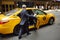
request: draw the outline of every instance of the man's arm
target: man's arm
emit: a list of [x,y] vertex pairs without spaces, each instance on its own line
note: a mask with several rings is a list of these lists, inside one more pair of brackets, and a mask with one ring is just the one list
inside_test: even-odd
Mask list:
[[26,12],[25,11],[25,15],[29,17],[34,17],[32,18],[36,17],[34,15],[30,15]]

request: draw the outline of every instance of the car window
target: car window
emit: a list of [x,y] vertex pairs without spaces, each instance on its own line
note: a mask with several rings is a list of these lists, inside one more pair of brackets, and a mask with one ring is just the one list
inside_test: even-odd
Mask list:
[[29,15],[33,15],[34,14],[32,10],[27,10],[27,11]]
[[[33,15],[34,14],[32,10],[26,10],[29,15]],[[16,16],[19,16],[20,18],[20,13]]]
[[39,15],[43,15],[45,13],[41,11],[42,10],[34,9],[33,12]]
[[14,9],[12,10],[7,12],[3,15],[9,16],[18,11],[18,9]]

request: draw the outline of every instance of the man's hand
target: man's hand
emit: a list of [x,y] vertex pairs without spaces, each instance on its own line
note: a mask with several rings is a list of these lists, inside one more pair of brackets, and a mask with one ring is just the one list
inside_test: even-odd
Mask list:
[[36,16],[36,14],[33,15]]

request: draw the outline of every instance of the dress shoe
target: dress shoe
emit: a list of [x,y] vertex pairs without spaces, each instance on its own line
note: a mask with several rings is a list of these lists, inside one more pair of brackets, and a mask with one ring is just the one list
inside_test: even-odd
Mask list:
[[27,35],[30,35],[32,33],[27,33]]
[[20,39],[23,37],[18,37]]

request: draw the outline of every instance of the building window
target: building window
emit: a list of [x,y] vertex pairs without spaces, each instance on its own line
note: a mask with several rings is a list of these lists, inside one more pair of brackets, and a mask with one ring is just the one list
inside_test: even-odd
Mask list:
[[13,7],[14,10],[14,5],[12,5]]
[[6,5],[6,11],[8,11],[8,5]]
[[12,5],[10,5],[10,10],[12,10]]
[[14,9],[14,5],[10,5],[10,10]]
[[2,11],[5,12],[5,5],[2,5]]

